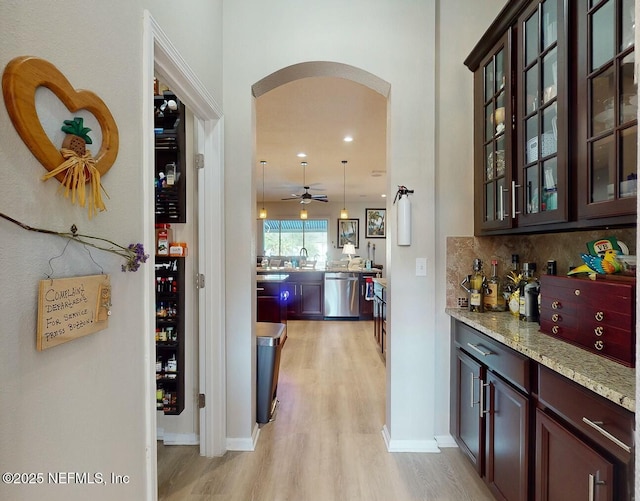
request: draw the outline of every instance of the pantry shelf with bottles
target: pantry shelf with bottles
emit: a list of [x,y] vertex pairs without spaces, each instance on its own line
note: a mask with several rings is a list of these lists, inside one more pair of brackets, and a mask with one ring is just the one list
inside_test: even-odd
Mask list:
[[167,415],[178,415],[184,410],[184,321],[185,302],[184,298],[185,266],[183,257],[156,256],[155,266],[156,290],[156,388],[157,411],[162,411]]

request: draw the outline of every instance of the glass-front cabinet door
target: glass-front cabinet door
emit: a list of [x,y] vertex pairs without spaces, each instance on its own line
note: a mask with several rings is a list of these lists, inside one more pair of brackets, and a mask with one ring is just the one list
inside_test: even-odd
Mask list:
[[584,0],[579,2],[578,23],[578,43],[586,55],[578,61],[578,79],[580,83],[577,94],[579,104],[578,137],[578,217],[584,219],[634,214],[636,210],[637,173],[637,83],[634,79],[635,52],[634,47],[635,10],[633,0]]
[[476,147],[475,172],[476,228],[492,230],[512,227],[511,189],[511,141],[513,126],[512,117],[509,36],[508,32],[496,45],[493,52],[483,60],[475,74],[475,139]]
[[519,40],[517,62],[517,119],[516,177],[513,188],[513,195],[516,202],[518,226],[523,226],[568,221],[567,182],[566,126],[567,118],[565,64],[566,47],[563,10],[558,8],[558,0],[533,1],[518,20]]

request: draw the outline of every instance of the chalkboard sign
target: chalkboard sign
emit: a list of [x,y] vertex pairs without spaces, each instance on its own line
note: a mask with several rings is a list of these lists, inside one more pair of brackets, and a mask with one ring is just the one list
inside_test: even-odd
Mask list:
[[109,275],[94,275],[60,279],[48,279],[40,281],[38,306],[37,349],[41,351],[104,329],[108,327],[108,318],[111,313],[111,292]]

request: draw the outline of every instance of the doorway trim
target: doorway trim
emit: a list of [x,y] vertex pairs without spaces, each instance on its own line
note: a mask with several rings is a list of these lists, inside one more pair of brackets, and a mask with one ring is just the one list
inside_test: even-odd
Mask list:
[[[154,177],[153,104],[153,79],[156,71],[176,93],[195,116],[197,139],[197,153],[203,153],[206,167],[198,172],[199,244],[199,272],[208,277],[206,286],[199,291],[199,392],[206,394],[206,406],[200,410],[200,454],[209,457],[225,454],[226,448],[226,420],[224,319],[224,202],[223,123],[221,109],[202,83],[181,56],[149,11],[145,10],[143,23],[142,114],[142,164],[144,245],[148,250],[155,247],[154,221],[155,217],[153,187],[149,180]],[[145,351],[145,404],[146,481],[147,499],[157,500],[157,467],[155,389],[154,303],[153,270],[149,267],[143,267],[146,286],[144,291],[145,327],[144,347]]]

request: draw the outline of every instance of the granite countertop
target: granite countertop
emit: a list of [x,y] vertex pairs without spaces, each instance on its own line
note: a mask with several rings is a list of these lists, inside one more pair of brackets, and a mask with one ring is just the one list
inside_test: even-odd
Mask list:
[[257,267],[257,271],[259,274],[270,273],[298,273],[321,272],[321,273],[328,272],[340,272],[363,273],[381,273],[381,270],[375,268],[369,269],[364,268],[354,269],[348,269],[345,267],[328,268],[324,269],[316,268],[303,268],[281,267],[266,267],[268,268]]
[[465,309],[447,308],[445,312],[452,317],[525,355],[630,411],[635,413],[635,369],[627,367],[540,332],[538,323],[520,321],[509,312],[489,313],[472,313]]
[[273,273],[275,274],[261,274],[257,275],[257,282],[282,282],[286,280],[289,276],[288,274],[277,274]]
[[382,287],[386,288],[387,286],[387,279],[385,278],[373,278],[373,282],[381,285]]

